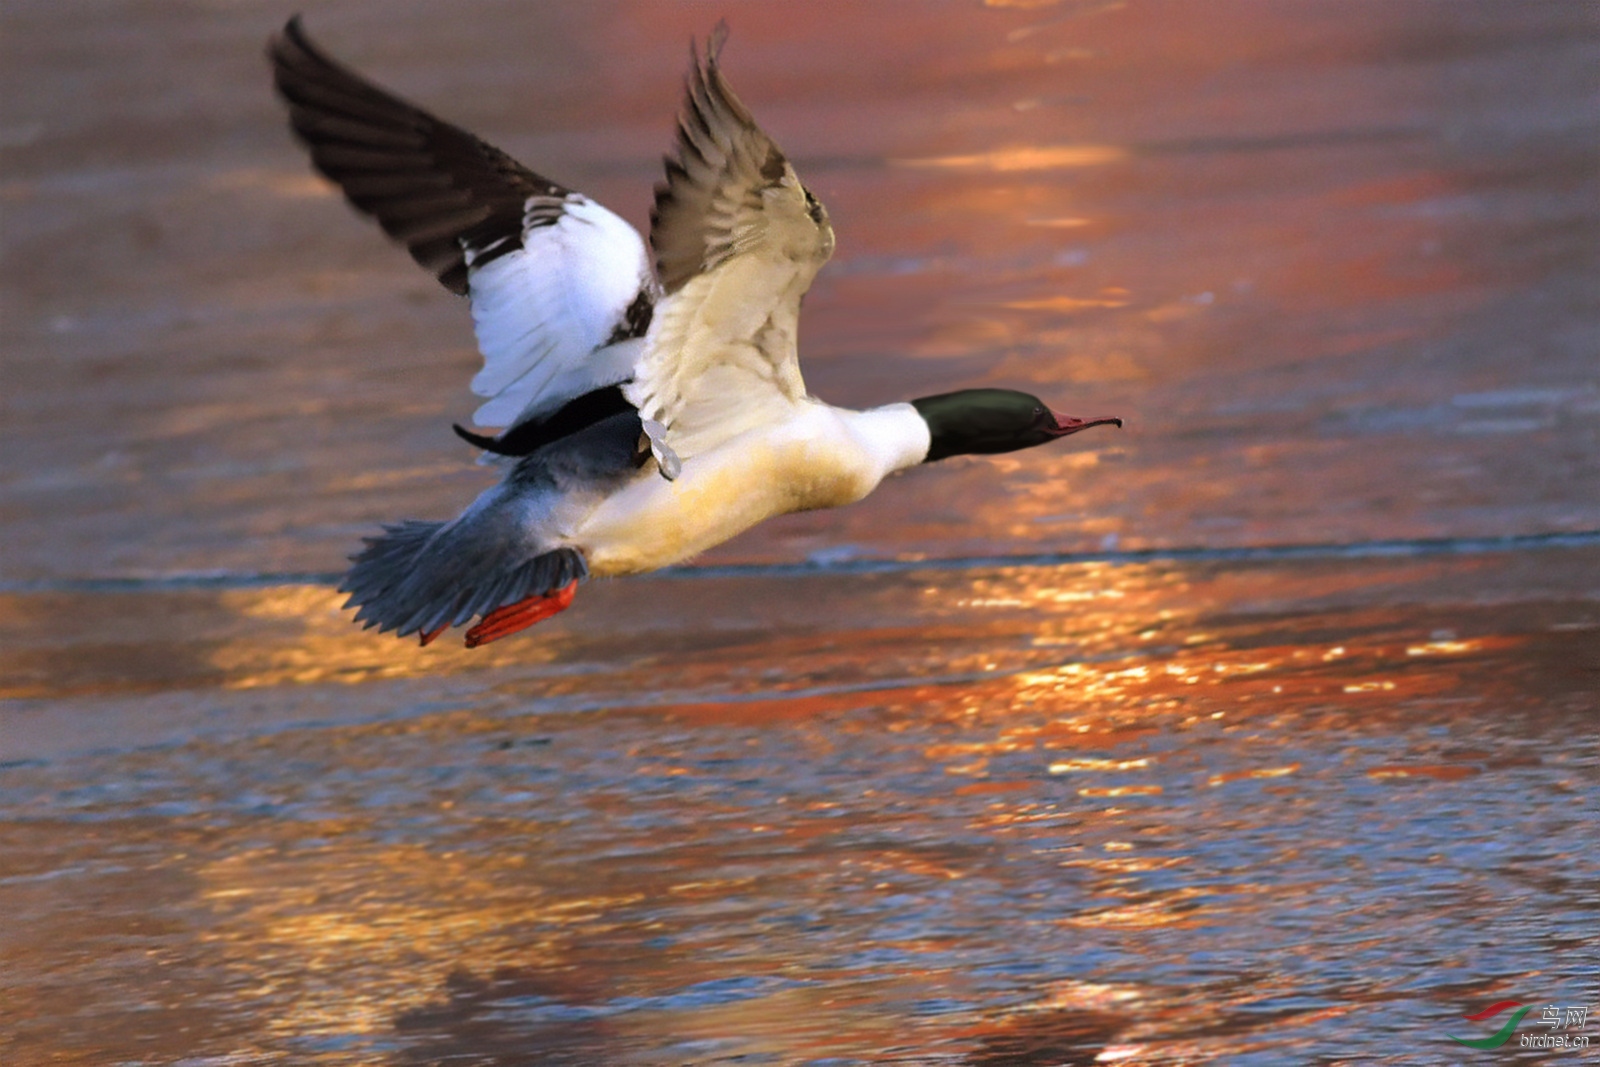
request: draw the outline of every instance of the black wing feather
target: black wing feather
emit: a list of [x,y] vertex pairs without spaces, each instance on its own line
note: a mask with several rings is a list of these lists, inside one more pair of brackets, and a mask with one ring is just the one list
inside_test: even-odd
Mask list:
[[309,149],[316,170],[341,186],[352,206],[376,219],[388,235],[406,244],[414,259],[454,292],[465,295],[468,285],[466,253],[472,252],[476,266],[521,249],[524,227],[543,221],[528,218],[528,201],[534,197],[566,197],[570,190],[528,169],[492,145],[383,90],[332,59],[312,43],[296,15],[268,47],[278,91],[289,106],[292,127]]

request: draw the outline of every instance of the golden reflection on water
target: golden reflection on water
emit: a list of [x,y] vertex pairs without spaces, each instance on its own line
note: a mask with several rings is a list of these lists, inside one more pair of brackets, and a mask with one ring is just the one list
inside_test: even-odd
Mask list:
[[[1183,568],[1095,563],[1059,568],[1007,568],[975,575],[943,576],[909,600],[901,583],[856,604],[857,620],[835,619],[842,633],[856,625],[859,641],[828,639],[824,644],[799,633],[765,630],[772,663],[806,661],[811,672],[845,684],[865,670],[887,670],[907,692],[922,687],[924,672],[996,674],[964,691],[932,695],[935,702],[1028,712],[1031,720],[1017,728],[1051,736],[1034,738],[1052,747],[1081,744],[1163,709],[1176,712],[1198,693],[1223,689],[1229,703],[1222,713],[1238,713],[1269,696],[1280,702],[1327,695],[1402,698],[1424,695],[1441,684],[1437,672],[1413,668],[1503,647],[1506,638],[1461,640],[1452,637],[1359,647],[1348,640],[1278,645],[1252,638],[1249,648],[1230,648],[1227,639],[1194,625],[1209,599]],[[645,627],[670,626],[676,597],[658,585],[643,589],[642,605],[618,588],[588,616],[575,615],[576,632],[549,630],[474,653],[443,644],[424,650],[407,641],[362,632],[351,626],[340,595],[317,585],[227,591],[218,595],[221,610],[270,628],[271,641],[256,628],[221,627],[236,636],[222,640],[208,655],[230,689],[328,682],[347,684],[517,664],[532,670],[561,661],[576,637],[599,642],[615,621],[606,614],[624,598]],[[665,687],[692,690],[729,669],[722,653],[709,649],[664,663],[655,655],[640,662]],[[825,696],[795,702],[779,688],[740,713],[746,716],[814,714],[842,699]],[[958,624],[968,650],[943,641],[935,660],[923,648],[947,621]],[[1038,726],[1030,717],[1067,706],[1080,714],[1067,722]],[[864,663],[858,654],[864,644],[878,646],[878,658]],[[885,630],[882,619],[899,617],[904,624]],[[1012,744],[1018,735],[1006,734],[998,744]]]
[[1285,777],[1300,771],[1301,764],[1297,762],[1279,767],[1256,768],[1211,775],[1207,780],[1206,784],[1211,787],[1221,786],[1234,781],[1254,779],[1268,779]]
[[[591,584],[572,611],[539,630],[477,651],[444,640],[428,648],[354,627],[338,593],[315,585],[166,593],[133,599],[139,614],[91,612],[74,595],[0,596],[0,626],[10,637],[0,656],[11,696],[146,690],[154,684],[252,690],[489,672],[505,698],[564,696],[592,706],[650,706],[667,699],[672,714],[688,719],[760,722],[821,717],[859,700],[854,688],[867,684],[894,708],[1004,719],[1005,741],[1087,749],[1112,732],[1187,720],[1206,701],[1205,715],[1239,715],[1335,697],[1381,710],[1455,685],[1450,663],[1511,652],[1519,639],[1508,635],[1459,636],[1454,629],[1408,630],[1386,637],[1311,640],[1250,630],[1247,616],[1218,627],[1215,606],[1252,596],[1270,602],[1301,593],[1337,594],[1362,584],[1338,571],[1308,577],[1273,568],[1217,574],[1172,565],[1093,563],[863,578],[846,575],[692,580],[697,606],[722,620],[714,634],[688,635],[681,627],[683,578]],[[1391,582],[1428,571],[1421,564],[1385,564],[1378,572]],[[969,748],[960,765],[972,774],[988,753]],[[1392,627],[1381,610],[1367,612],[1376,635]]]
[[[1417,725],[1433,698],[1460,700],[1463,671],[1490,655],[1519,656],[1523,639],[1378,606],[1303,617],[1250,610],[1354,586],[1343,570],[1094,564],[894,575],[688,580],[699,610],[725,627],[682,644],[676,631],[687,580],[647,581],[599,590],[585,623],[520,642],[466,704],[451,712],[189,747],[188,763],[219,765],[233,789],[262,792],[228,822],[201,788],[176,794],[199,809],[184,847],[181,909],[224,992],[207,994],[248,1009],[263,1048],[416,1032],[469,1049],[494,1019],[532,1041],[598,1041],[597,1048],[657,1048],[693,1037],[731,1041],[739,1051],[829,1049],[846,1056],[905,1042],[909,1004],[975,1001],[966,953],[983,939],[961,926],[973,908],[1033,909],[1024,926],[1061,953],[1099,936],[1161,956],[1169,933],[1207,940],[1290,908],[1221,842],[1271,832],[1250,819],[1280,798],[1287,813],[1360,789],[1472,788],[1500,755],[1431,743]],[[491,661],[354,632],[330,589],[287,587],[214,593],[208,626],[231,634],[214,661],[236,689],[463,670]],[[980,1047],[1038,1030],[1109,1050],[1185,1030],[1184,1006],[1167,1004],[1147,1032],[1106,1008],[1116,997],[1067,985],[1008,1008],[928,1018],[929,1039]],[[734,1002],[629,1009],[597,1031],[549,1029],[537,1005],[605,1009],[651,990],[682,990],[732,975],[781,983]],[[586,693],[593,714],[499,714],[489,698]],[[1364,568],[1367,587],[1417,580],[1431,565],[1381,562]],[[1322,737],[1347,750],[1370,737],[1381,755],[1330,774]],[[1305,864],[1292,834],[1272,841],[1269,864]],[[598,647],[609,657],[601,673],[561,673]],[[1119,987],[1128,997],[1158,996],[1160,982]],[[125,848],[168,830],[122,830]],[[1263,801],[1234,808],[1240,784]],[[1269,976],[1261,981],[1281,994],[1294,982]]]
[[1125,288],[1109,287],[1101,290],[1100,297],[1086,298],[1059,296],[1005,302],[1004,307],[1020,310],[1044,310],[1068,312],[1089,309],[1126,307],[1131,301],[1131,296]]
[[1075,229],[1092,225],[1093,219],[1081,217],[1064,216],[1049,218],[1036,218],[1027,220],[1027,225],[1035,227],[1062,229]]
[[1112,145],[1081,144],[1077,145],[1018,146],[980,153],[893,160],[898,165],[913,167],[985,170],[1000,173],[1066,169],[1100,166],[1125,160],[1129,156],[1126,149]]
[[1078,758],[1050,763],[1048,767],[1049,774],[1064,774],[1089,771],[1101,772],[1106,771],[1119,771],[1148,768],[1150,760],[1142,757],[1134,759]]
[[244,850],[200,867],[200,898],[215,920],[203,938],[253,989],[253,994],[281,1006],[282,1010],[262,1014],[274,1035],[298,1037],[322,1034],[376,1033],[393,1029],[395,1016],[428,1001],[444,981],[455,961],[468,959],[487,968],[516,965],[560,966],[572,926],[600,935],[606,928],[603,916],[642,899],[636,892],[553,898],[523,874],[530,858],[516,851],[458,854],[412,845],[294,848],[296,836],[350,842],[373,831],[374,826],[344,820],[296,827],[281,846]]
[[1030,10],[1041,9],[1058,6],[1063,0],[984,0],[984,6],[992,8],[1022,10]]
[[[217,608],[241,622],[258,625],[219,624],[214,630],[225,636],[206,653],[209,666],[222,673],[227,688],[243,689],[328,682],[353,685],[375,680],[430,675],[512,664],[529,667],[556,662],[569,642],[556,627],[471,653],[446,640],[422,650],[413,642],[359,630],[342,607],[344,596],[323,586],[304,585],[223,591],[217,594]],[[926,630],[882,631],[881,618],[902,615],[916,605],[937,616],[963,616],[963,629],[971,628],[973,611],[1024,611],[1035,621],[1029,643],[1040,652],[1061,645],[1122,638],[1130,626],[1125,616],[1107,605],[1133,597],[1130,613],[1149,608],[1152,596],[1175,591],[1167,577],[1142,566],[1116,568],[1090,563],[1062,581],[1043,581],[1030,568],[946,584],[925,586],[922,603],[889,603],[881,598],[858,605],[868,641],[876,631],[888,634],[891,649],[903,657],[913,653],[907,646],[925,640]],[[942,671],[1016,670],[1018,657],[1037,654],[1027,649],[1006,650],[1000,654],[944,655]],[[604,632],[610,622],[603,614],[628,592],[608,587],[609,605],[590,605],[582,600],[573,621],[580,628]],[[656,614],[661,626],[669,626],[678,606],[674,597],[663,604],[660,585],[642,589],[646,604],[629,603],[636,614]],[[856,646],[828,654],[837,669],[846,669]],[[722,659],[715,657],[701,669],[723,671]],[[1070,636],[1055,632],[1059,626],[1070,626]],[[916,685],[915,669],[905,682]]]
[[423,649],[414,641],[362,630],[351,622],[352,613],[343,609],[344,595],[325,586],[303,585],[224,591],[219,597],[221,609],[245,619],[269,624],[268,633],[253,628],[221,644],[208,654],[211,665],[223,673],[227,689],[251,689],[282,685],[329,683],[357,685],[377,680],[422,676],[501,664],[550,662],[557,655],[550,642],[524,642],[513,647],[489,648],[476,655],[447,640]]
[[[1167,576],[1143,565],[1117,568],[1091,563],[1053,581],[1031,569],[999,572],[973,580],[962,577],[923,587],[921,601],[872,597],[856,605],[864,641],[887,644],[886,651],[906,667],[905,685],[916,686],[925,656],[920,647],[944,618],[958,619],[963,632],[981,636],[985,614],[1001,613],[1005,630],[1013,629],[1017,610],[1029,616],[1028,646],[960,653],[945,649],[938,662],[938,672],[1010,671],[1060,645],[1104,644],[1127,636],[1129,615],[1150,609],[1154,597],[1178,591]],[[216,631],[226,636],[207,653],[208,666],[222,673],[227,688],[243,689],[328,682],[353,685],[375,680],[441,674],[513,664],[532,668],[558,661],[571,640],[555,627],[470,653],[445,641],[421,650],[415,643],[359,630],[342,608],[343,596],[323,586],[306,585],[224,591],[216,595],[218,609],[240,621],[259,625],[218,624]],[[605,616],[620,603],[627,603],[631,615],[653,617],[658,626],[670,627],[678,606],[673,590],[651,584],[634,597],[621,587],[606,587],[606,604],[580,602],[572,621],[578,631],[603,633],[616,621]],[[860,671],[859,644],[828,639],[824,654],[832,671]],[[707,659],[668,664],[666,678],[726,671],[726,663],[714,651]],[[884,630],[882,619],[904,617],[914,608],[926,613],[907,627]],[[773,650],[773,662],[791,662],[793,653]],[[781,642],[785,640],[782,628],[764,638]],[[1131,599],[1126,615],[1115,604]]]
[[[1503,606],[1590,588],[1593,571],[1543,553],[1536,565],[1471,561],[1214,568],[1150,564],[587,586],[574,611],[538,631],[474,652],[359,632],[328,588],[0,596],[0,691],[73,728],[156,716],[155,705],[244,709],[220,734],[179,708],[167,746],[108,736],[110,755],[8,764],[7,876],[8,988],[37,1053],[87,1062],[486,1061],[491,1040],[525,1063],[544,1051],[523,1000],[602,1010],[732,976],[800,975],[804,985],[725,1004],[678,1003],[609,1021],[593,1063],[692,1039],[768,1061],[935,1046],[952,1063],[1296,1061],[1295,1028],[1409,997],[1414,1017],[1378,1056],[1419,1037],[1417,1001],[1548,966],[1594,927],[1580,852],[1541,861],[1580,842],[1593,762],[1562,764],[1593,719],[1593,597],[1507,621]],[[1481,34],[1417,4],[1354,20],[1305,5],[1188,8],[1077,0],[988,0],[910,23],[882,4],[842,34],[836,11],[752,7],[735,19],[755,99],[784,99],[763,76],[804,89],[812,142],[847,160],[904,157],[887,170],[818,164],[817,180],[854,190],[859,271],[824,276],[813,315],[846,290],[869,295],[810,335],[825,347],[867,334],[874,359],[833,361],[839,401],[927,375],[1013,385],[1130,418],[1128,435],[929,472],[896,499],[813,520],[811,543],[745,542],[760,560],[853,543],[908,556],[1084,549],[1103,544],[1258,544],[1562,528],[1584,521],[1583,406],[1568,405],[1562,454],[1467,430],[1539,424],[1514,418],[1431,427],[1424,414],[1533,365],[1556,386],[1588,368],[1560,344],[1504,346],[1493,329],[1565,337],[1587,311],[1567,300],[1587,207],[1569,137],[1516,135],[1581,128],[1581,102],[1506,75],[1531,47],[1554,73],[1576,69],[1554,6],[1500,5]],[[96,94],[34,93],[23,181],[0,186],[7,204],[39,209],[18,232],[37,329],[23,324],[15,576],[331,566],[357,519],[350,495],[411,490],[409,506],[443,509],[458,480],[420,427],[448,420],[436,401],[474,357],[460,321],[359,264],[384,253],[348,221],[349,254],[322,239],[333,190],[300,168],[249,64],[250,121],[182,110],[197,81],[168,85],[171,50],[112,51],[105,67],[144,87],[66,138],[56,120]],[[522,65],[577,111],[552,128],[552,149],[612,189],[640,163],[634,132],[671,102],[634,89],[645,27],[703,15],[636,3],[619,19],[512,26],[575,61]],[[431,40],[415,70],[498,70],[466,45]],[[207,26],[231,55],[260,48],[254,17]],[[1345,1045],[1386,1017],[1317,1036],[1323,1058],[1376,1054]],[[907,44],[898,64],[859,64],[839,41]],[[377,394],[374,358],[431,371]],[[549,696],[571,696],[592,715],[529,714]],[[40,85],[59,74],[60,50],[32,49]],[[198,209],[198,225],[164,227],[162,206]],[[126,121],[136,97],[155,102],[158,121]],[[372,1049],[294,1041],[379,1036]],[[311,421],[335,434],[283,449]],[[337,704],[345,725],[297,725]],[[135,1034],[164,1028],[166,1046],[136,1048]],[[1284,1018],[1272,997],[1319,1002]],[[1362,946],[1403,943],[1402,964]],[[1501,568],[1499,602],[1477,580]],[[1489,967],[1460,963],[1495,941]],[[1372,883],[1366,862],[1407,879]]]
[[[948,792],[987,803],[971,825],[1005,835],[1086,813],[1038,800],[1038,779],[991,778],[994,759],[1033,754],[1038,774],[1090,779],[1069,794],[1083,801],[1165,803],[1156,756],[1112,753],[1151,740],[1173,686],[1217,685],[1270,673],[1284,658],[1231,650],[1213,634],[1186,631],[1199,610],[1191,579],[1162,566],[1090,564],[1071,568],[1005,568],[979,575],[942,575],[917,589],[902,583],[865,595],[855,626],[880,627],[892,604],[915,613],[884,651],[898,659],[899,684],[870,698],[906,708],[910,717],[889,723],[888,735],[951,715],[966,736],[919,747],[930,770],[968,780]],[[282,1004],[270,1027],[274,1037],[383,1033],[400,1013],[425,1007],[460,959],[482,975],[503,968],[561,970],[579,938],[591,943],[655,897],[641,884],[617,890],[544,885],[525,843],[485,853],[404,845],[241,850],[201,867],[202,897],[217,919],[208,939],[261,997]],[[226,592],[219,607],[281,635],[275,644],[254,635],[219,647],[212,659],[234,688],[360,680],[463,669],[465,654],[435,656],[404,642],[354,633],[333,592],[316,586]],[[1206,890],[1141,891],[1114,880],[1187,863],[1183,855],[1149,856],[1137,838],[1105,840],[1094,852],[1061,859],[1110,880],[1087,907],[1056,922],[1081,929],[1140,930],[1193,927],[1206,920]],[[967,863],[885,843],[837,858],[837,876],[868,891],[887,892],[911,878],[959,882],[971,873]],[[679,723],[775,722],[798,715],[824,724],[862,699],[846,692],[791,698],[772,692],[754,702],[670,705],[653,714]],[[691,865],[660,879],[659,891],[681,908],[720,907],[766,890],[754,877],[707,878]],[[688,761],[675,749],[653,743],[630,746],[617,773],[640,781],[702,778],[704,748]],[[783,993],[746,1006],[711,1009],[691,1024],[759,1035],[780,1001],[803,994]],[[815,834],[780,808],[743,828],[752,841],[773,837],[795,849]],[[861,646],[848,639],[848,620],[835,620],[828,649],[814,648],[847,676],[862,669]],[[925,635],[948,619],[959,619],[972,647],[924,658]],[[673,667],[668,681],[682,685],[729,667],[723,655],[710,648]],[[343,820],[294,828],[294,837],[357,840],[376,828]],[[929,669],[978,673],[960,687],[926,686],[918,676]],[[508,842],[539,832],[531,821],[497,826],[495,836]],[[855,1030],[851,1008],[837,1003],[821,1010],[846,1034]],[[515,645],[519,665],[536,662],[538,638]],[[1150,808],[1144,833],[1165,832],[1159,808]],[[944,945],[902,945],[907,951],[938,955]],[[805,657],[777,652],[772,662],[799,665]],[[1104,806],[1092,817],[1117,820],[1122,809]],[[1297,650],[1321,664],[1328,649]],[[835,1038],[846,1049],[867,1038]],[[1067,654],[1071,663],[1037,664]],[[819,735],[818,752],[836,746]]]

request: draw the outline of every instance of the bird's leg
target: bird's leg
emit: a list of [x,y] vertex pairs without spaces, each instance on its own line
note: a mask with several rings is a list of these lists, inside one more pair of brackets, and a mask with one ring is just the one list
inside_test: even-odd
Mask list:
[[573,600],[578,582],[574,580],[560,589],[498,608],[483,617],[478,624],[468,631],[465,638],[466,647],[475,648],[517,632],[555,615],[569,607]]
[[431,631],[423,631],[419,632],[419,639],[421,647],[426,647],[431,643],[441,634],[450,627],[447,623]]

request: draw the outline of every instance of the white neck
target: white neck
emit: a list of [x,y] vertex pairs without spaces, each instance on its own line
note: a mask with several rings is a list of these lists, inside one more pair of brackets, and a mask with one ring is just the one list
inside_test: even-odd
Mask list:
[[857,442],[872,456],[879,466],[879,477],[920,464],[927,456],[931,443],[930,431],[926,422],[910,403],[900,402],[864,411],[835,409]]

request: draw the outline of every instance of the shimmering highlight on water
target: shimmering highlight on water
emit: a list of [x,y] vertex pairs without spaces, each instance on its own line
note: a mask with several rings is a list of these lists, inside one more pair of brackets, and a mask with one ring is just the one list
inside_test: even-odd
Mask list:
[[865,5],[401,2],[313,8],[308,23],[337,54],[643,224],[690,37],[729,17],[728,74],[830,209],[841,243],[806,304],[806,379],[826,399],[861,407],[972,384],[1030,388],[1067,412],[1124,415],[1125,429],[1018,455],[942,463],[894,480],[863,505],[770,523],[676,574],[584,587],[574,609],[528,636],[472,652],[359,632],[327,578],[380,519],[449,516],[486,482],[447,428],[472,410],[467,314],[309,174],[269,96],[259,49],[286,10],[17,2],[4,11],[0,451],[0,1060],[5,1063],[928,1064],[1456,1063],[1473,1013],[1498,1000],[1597,1006],[1594,814],[1600,807],[1600,413],[1594,20],[1581,4],[1032,0]]

